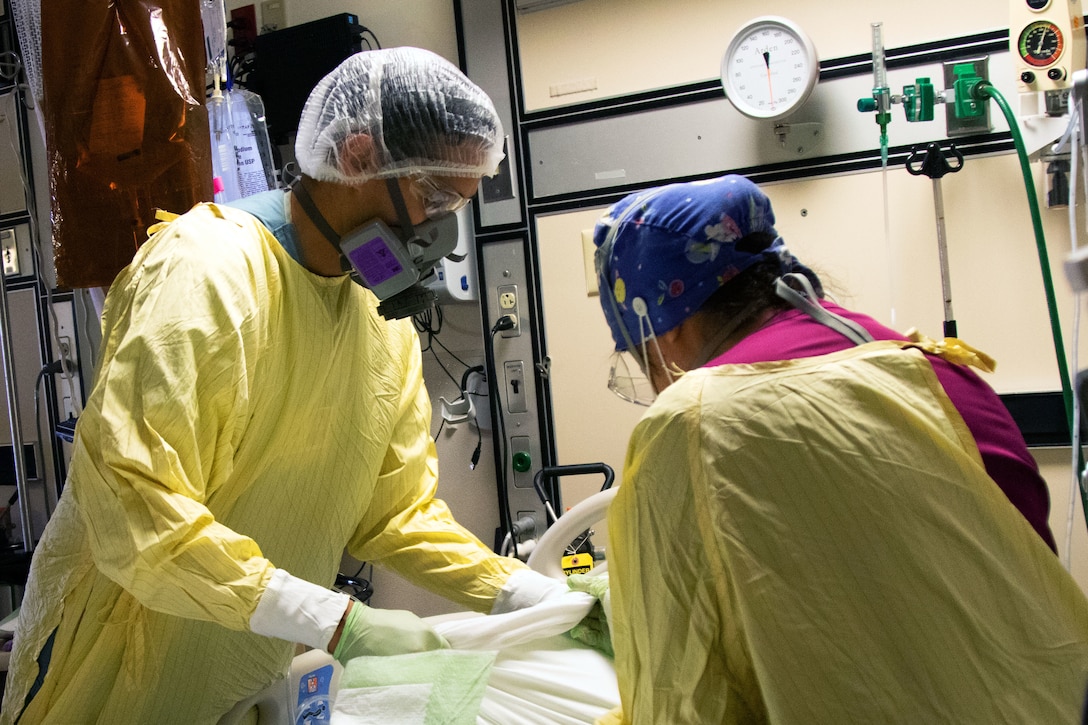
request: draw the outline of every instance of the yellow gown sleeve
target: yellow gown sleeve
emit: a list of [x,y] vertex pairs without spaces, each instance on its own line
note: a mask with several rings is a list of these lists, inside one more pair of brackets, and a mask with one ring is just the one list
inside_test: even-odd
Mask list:
[[116,280],[107,299],[103,323],[103,347],[93,390],[79,422],[68,485],[83,515],[96,567],[152,610],[181,617],[213,621],[243,631],[273,568],[253,540],[219,524],[204,503],[231,471],[232,457],[247,418],[249,370],[258,353],[259,333],[254,315],[261,270],[244,273],[248,263],[231,257],[243,253],[235,246],[214,243],[210,229],[179,221],[145,244],[132,264]]
[[401,324],[396,339],[405,348],[395,358],[405,361],[405,370],[395,371],[404,379],[398,419],[384,459],[369,509],[349,543],[348,552],[358,559],[378,563],[395,571],[409,581],[475,611],[488,612],[500,589],[513,572],[526,566],[517,560],[495,554],[474,535],[455,521],[444,501],[437,499],[438,463],[434,442],[430,435],[431,403],[423,381],[420,346],[415,331],[409,325]]
[[629,443],[622,484],[609,510],[609,563],[613,613],[615,661],[624,723],[704,722],[739,723],[764,721],[748,657],[726,590],[729,577],[706,537],[707,502],[697,494],[707,474],[700,463],[699,411],[654,408],[637,424]]

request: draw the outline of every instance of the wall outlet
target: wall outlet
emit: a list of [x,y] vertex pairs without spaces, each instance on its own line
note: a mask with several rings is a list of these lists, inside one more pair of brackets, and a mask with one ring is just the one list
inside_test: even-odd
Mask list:
[[18,275],[20,271],[18,248],[18,242],[13,228],[0,231],[0,252],[3,258],[3,272],[5,276],[11,276]]
[[269,32],[286,27],[286,17],[285,13],[284,0],[266,0],[260,3],[262,32]]
[[76,362],[75,353],[71,338],[63,336],[58,339],[59,349],[59,357],[63,360],[68,360],[73,366]]
[[501,337],[517,337],[521,335],[519,300],[517,285],[504,285],[497,288],[497,293],[499,312],[499,316],[510,316],[514,321],[514,326],[507,330],[501,332]]
[[[79,372],[79,355],[76,334],[74,308],[72,301],[54,301],[53,306],[56,322],[56,341],[58,349],[54,351],[57,359],[67,359],[69,363],[68,372],[52,376],[57,399],[60,403],[60,416],[64,419],[75,417],[77,411],[82,409],[83,400]],[[73,402],[73,396],[79,399]]]

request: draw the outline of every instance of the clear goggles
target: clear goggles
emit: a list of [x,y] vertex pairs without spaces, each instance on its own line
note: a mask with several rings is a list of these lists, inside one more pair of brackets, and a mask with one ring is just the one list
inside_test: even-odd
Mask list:
[[628,351],[613,352],[608,381],[608,387],[615,395],[628,402],[643,406],[649,406],[656,399],[656,394],[650,381],[643,372],[642,367],[636,356]]
[[410,187],[413,193],[423,201],[427,218],[431,219],[447,213],[453,213],[463,208],[470,201],[469,197],[462,196],[459,192],[449,188],[441,186],[431,177],[424,175],[416,175],[411,177]]
[[628,350],[613,353],[610,369],[608,384],[609,389],[623,400],[642,406],[649,406],[654,402],[657,394],[647,373],[649,369],[649,358],[651,347],[662,370],[671,383],[676,379],[666,364],[646,311],[646,306],[643,300],[637,299],[632,303],[639,320],[639,335],[641,339],[638,346]]

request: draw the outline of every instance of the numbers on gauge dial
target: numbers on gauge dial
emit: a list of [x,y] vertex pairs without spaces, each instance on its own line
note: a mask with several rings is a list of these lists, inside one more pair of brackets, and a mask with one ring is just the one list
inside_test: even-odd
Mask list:
[[775,117],[785,114],[804,101],[811,88],[813,75],[818,72],[813,58],[801,40],[787,29],[776,25],[768,25],[754,28],[741,37],[736,38],[725,61],[726,94],[741,112],[763,117]]

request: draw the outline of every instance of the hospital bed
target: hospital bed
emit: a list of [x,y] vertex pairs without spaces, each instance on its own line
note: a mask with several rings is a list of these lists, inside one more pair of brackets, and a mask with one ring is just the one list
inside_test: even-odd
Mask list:
[[[573,725],[592,722],[620,704],[612,659],[564,635],[581,620],[596,601],[589,595],[574,595],[503,615],[456,613],[426,619],[450,642],[453,650],[379,658],[364,657],[350,662],[342,671],[329,654],[312,650],[296,657],[289,676],[237,706],[220,720],[219,725],[243,723],[248,712],[256,706],[259,725],[346,725],[443,722],[451,723]],[[602,519],[617,490],[611,487],[584,500],[560,517],[539,540],[527,563],[536,571],[558,579],[566,578],[560,563],[566,547],[592,524]],[[307,674],[323,669],[335,671],[339,682],[328,706],[307,707],[299,692]],[[478,698],[462,702],[469,691],[477,692]],[[602,573],[606,565],[603,561],[593,572]],[[461,706],[458,716],[448,714]]]

